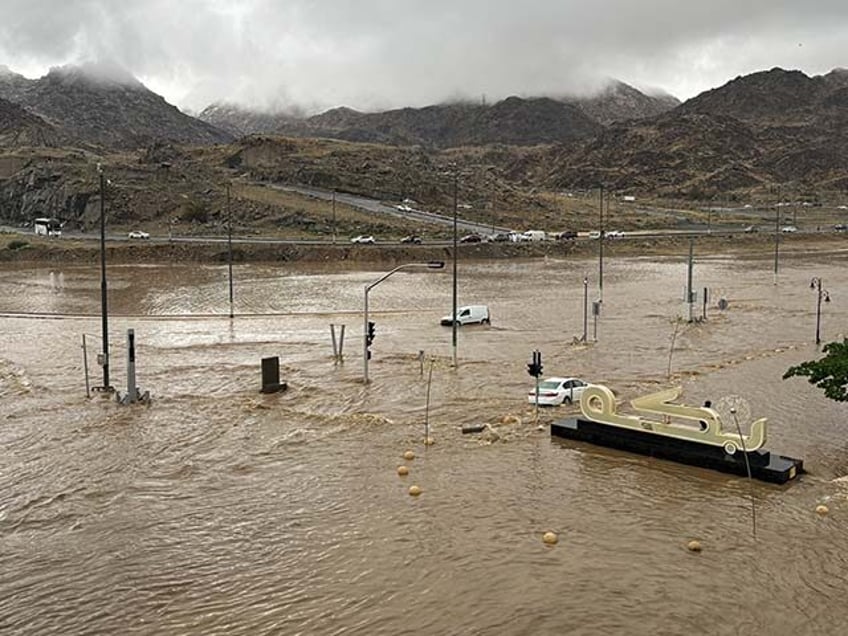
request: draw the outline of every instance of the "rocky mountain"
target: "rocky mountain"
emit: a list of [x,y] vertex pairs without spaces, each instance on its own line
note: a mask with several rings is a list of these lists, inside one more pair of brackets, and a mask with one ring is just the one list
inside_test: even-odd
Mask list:
[[70,138],[110,148],[140,148],[160,139],[189,146],[231,141],[231,135],[207,123],[186,115],[129,75],[93,67],[62,67],[52,69],[48,74],[38,80],[30,80],[9,72],[0,73],[0,97],[16,103],[41,118]]
[[372,113],[361,112],[345,107],[335,108],[306,119],[287,114],[266,114],[234,106],[212,105],[199,114],[201,119],[238,135],[275,133],[289,136],[336,138],[350,141],[413,145],[439,148],[497,143],[524,145],[559,142],[585,138],[599,132],[601,124],[653,116],[675,107],[680,102],[669,95],[650,96],[622,82],[612,82],[599,94],[583,98],[527,98],[511,97],[490,105],[459,103],[433,105],[421,108],[404,108]]
[[655,116],[671,110],[680,104],[679,100],[671,95],[662,93],[648,94],[620,81],[613,81],[607,85],[598,93],[591,96],[579,98],[561,98],[567,102],[573,104],[582,110],[588,116],[602,124],[607,125],[617,122],[640,119]]
[[197,118],[229,133],[237,138],[252,134],[264,134],[271,133],[286,125],[297,124],[302,118],[284,113],[269,113],[256,111],[244,108],[234,104],[222,103],[213,103],[199,113]]
[[417,145],[434,148],[492,144],[531,145],[575,140],[590,137],[602,128],[575,106],[547,98],[524,99],[517,97],[511,97],[489,106],[465,103],[444,104],[418,108],[405,108],[376,113],[361,113],[348,109],[337,109],[310,118],[301,123],[280,127],[277,132],[291,136],[324,137],[350,141],[402,145]]
[[30,113],[13,102],[0,98],[0,147],[37,146],[56,146],[66,141],[55,129],[42,119]]

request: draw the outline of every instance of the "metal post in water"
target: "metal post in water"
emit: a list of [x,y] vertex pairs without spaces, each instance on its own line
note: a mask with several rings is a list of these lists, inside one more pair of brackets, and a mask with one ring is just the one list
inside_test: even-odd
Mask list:
[[136,384],[135,361],[135,338],[134,329],[128,329],[127,334],[127,399],[129,403],[135,403],[138,399],[138,390]]
[[432,359],[429,369],[425,409],[425,434],[424,439],[425,447],[430,444],[429,423],[429,415],[430,393],[432,380],[433,362]]
[[345,324],[342,324],[340,332],[339,345],[338,353],[339,357],[339,363],[343,362],[343,349],[345,330]]
[[83,351],[84,371],[86,391],[86,397],[90,399],[90,386],[88,368],[87,360],[87,356],[86,335],[82,333],[82,347]]
[[331,323],[330,326],[331,336],[333,351],[334,360],[337,364],[339,358],[337,345],[335,331],[335,325]]
[[688,318],[688,322],[693,322],[693,307],[694,303],[693,282],[693,251],[694,239],[690,238],[689,245],[688,267],[687,274],[687,288]]

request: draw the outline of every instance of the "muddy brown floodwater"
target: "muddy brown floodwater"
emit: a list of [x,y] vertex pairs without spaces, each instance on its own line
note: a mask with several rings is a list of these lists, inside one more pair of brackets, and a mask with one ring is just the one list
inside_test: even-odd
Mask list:
[[[821,321],[824,342],[843,337],[848,316],[848,270],[843,253],[797,255],[782,262],[776,286],[770,262],[696,253],[695,288],[712,290],[706,321],[681,325],[670,356],[675,318],[685,317],[686,257],[614,258],[605,262],[603,307],[596,344],[574,344],[583,331],[583,275],[589,274],[589,301],[597,296],[597,262],[577,259],[460,263],[459,303],[489,303],[493,325],[459,329],[457,369],[452,368],[451,330],[438,325],[451,306],[451,272],[405,270],[380,283],[368,296],[377,331],[368,387],[362,384],[362,289],[384,271],[298,264],[236,266],[234,320],[228,320],[227,266],[122,266],[109,269],[113,385],[126,390],[125,333],[136,329],[139,388],[153,394],[151,406],[122,407],[109,399],[85,397],[81,336],[87,333],[94,385],[103,380],[93,361],[100,339],[99,270],[91,265],[41,267],[7,264],[0,267],[0,634],[36,634],[834,634],[848,634],[848,434],[845,405],[830,401],[803,379],[781,380],[786,367],[816,356],[814,275],[822,278],[833,302],[823,305]],[[552,440],[546,424],[573,411],[559,407],[541,410],[538,426],[525,397],[532,384],[525,367],[536,347],[542,352],[545,375],[573,374],[612,387],[623,400],[679,383],[687,404],[735,405],[745,425],[754,417],[769,417],[769,450],[804,459],[809,473],[785,488],[583,444]],[[279,355],[287,393],[260,395],[260,359]],[[334,365],[329,324],[346,325],[345,361]],[[480,435],[462,435],[462,425],[490,423]],[[544,546],[542,534],[558,532],[559,544]],[[436,444],[422,445],[426,419]],[[690,539],[702,541],[702,553],[686,551]],[[417,499],[407,493],[413,483],[424,491]],[[831,509],[826,517],[814,513],[820,503]],[[425,409],[431,368],[430,409]]]

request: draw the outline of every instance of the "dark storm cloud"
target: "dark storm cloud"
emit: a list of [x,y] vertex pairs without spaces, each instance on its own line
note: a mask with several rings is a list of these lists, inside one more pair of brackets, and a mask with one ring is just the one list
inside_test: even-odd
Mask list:
[[682,98],[724,83],[739,74],[780,66],[816,74],[846,64],[842,39],[848,25],[848,2],[832,1],[717,0],[707,3],[666,0],[521,0],[323,0],[0,0],[0,63],[26,74],[43,73],[49,66],[90,61],[121,66],[180,106],[198,109],[218,99],[268,107],[304,106],[312,109],[344,104],[360,108],[426,104],[457,97],[496,99],[511,94],[562,94],[592,90],[608,76],[641,86],[662,88]]

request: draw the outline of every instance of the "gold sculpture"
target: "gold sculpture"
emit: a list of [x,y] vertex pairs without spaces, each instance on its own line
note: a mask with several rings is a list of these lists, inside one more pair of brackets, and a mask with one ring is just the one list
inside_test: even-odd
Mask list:
[[682,393],[681,387],[676,387],[631,400],[630,405],[639,413],[658,415],[663,419],[658,420],[638,415],[621,414],[617,412],[615,397],[610,389],[602,385],[592,385],[585,388],[580,401],[580,406],[584,417],[591,421],[694,442],[723,447],[728,454],[732,455],[738,450],[749,452],[762,448],[766,440],[766,417],[752,422],[749,435],[742,435],[738,432],[724,431],[720,414],[710,407],[694,407],[670,403]]

